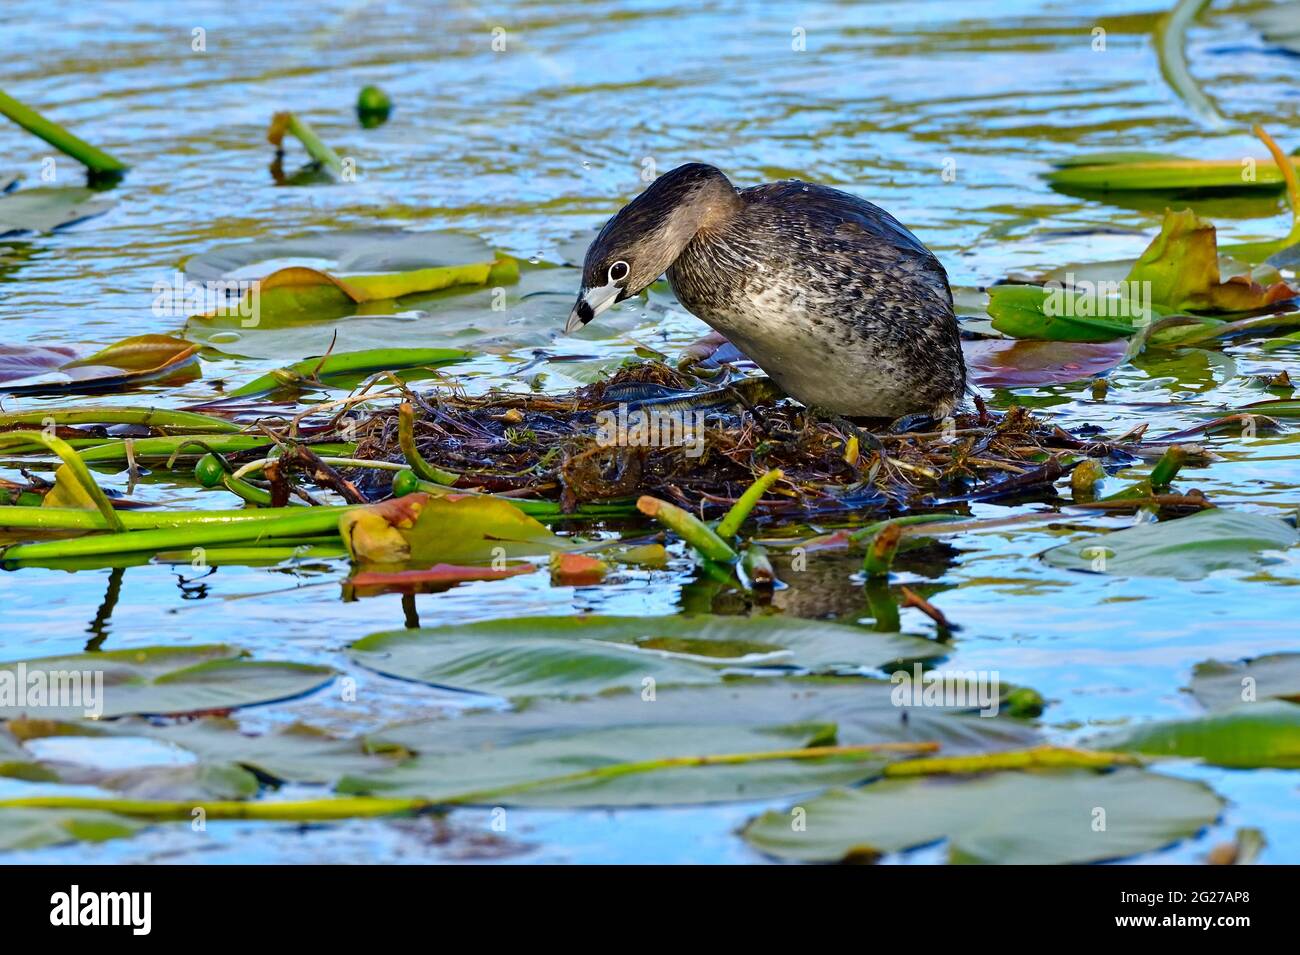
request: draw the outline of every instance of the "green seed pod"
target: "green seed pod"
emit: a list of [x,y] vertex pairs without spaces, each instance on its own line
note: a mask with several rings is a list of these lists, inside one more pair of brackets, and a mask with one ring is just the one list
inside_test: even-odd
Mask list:
[[392,493],[394,497],[401,497],[419,490],[420,481],[410,469],[397,472],[392,481]]
[[200,458],[195,467],[194,472],[195,478],[202,487],[213,488],[220,485],[225,474],[225,470],[223,464],[215,454],[209,453]]
[[361,90],[359,94],[356,107],[359,120],[363,128],[374,128],[386,122],[390,115],[392,108],[392,101],[385,92],[376,86],[368,85]]

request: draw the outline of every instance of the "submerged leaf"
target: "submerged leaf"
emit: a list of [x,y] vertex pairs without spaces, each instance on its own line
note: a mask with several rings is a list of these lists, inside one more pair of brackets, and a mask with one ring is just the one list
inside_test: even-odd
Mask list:
[[349,578],[346,583],[354,587],[372,588],[449,587],[459,583],[498,580],[533,572],[537,569],[535,565],[527,563],[500,569],[439,563],[428,569],[414,569],[395,571],[361,571]]
[[1068,383],[1103,374],[1122,363],[1127,353],[1127,341],[1123,339],[1104,342],[1074,342],[989,339],[978,339],[962,343],[968,369],[974,382],[985,387],[1016,388]]

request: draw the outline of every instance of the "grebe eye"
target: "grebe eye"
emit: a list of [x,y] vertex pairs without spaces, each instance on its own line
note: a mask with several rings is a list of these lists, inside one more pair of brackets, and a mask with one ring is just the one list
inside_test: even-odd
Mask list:
[[628,264],[624,261],[618,261],[611,265],[608,273],[608,277],[611,283],[624,280],[628,275],[630,270]]

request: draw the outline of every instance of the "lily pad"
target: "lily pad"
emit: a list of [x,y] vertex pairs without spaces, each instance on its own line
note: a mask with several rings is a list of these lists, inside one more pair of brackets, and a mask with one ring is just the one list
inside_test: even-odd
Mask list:
[[[839,745],[879,742],[937,742],[944,754],[953,755],[1029,747],[1042,740],[1034,726],[1018,720],[978,716],[975,707],[899,706],[894,699],[898,685],[886,680],[861,677],[754,677],[732,677],[720,684],[657,686],[651,695],[641,686],[580,699],[536,698],[515,710],[484,709],[451,719],[420,721],[394,725],[371,734],[367,740],[373,749],[395,748],[417,754],[442,753],[509,745],[555,734],[607,727],[693,724],[698,726],[834,724]],[[1003,698],[1014,688],[1003,687]]]
[[21,379],[54,370],[77,357],[76,349],[66,346],[26,345],[12,345],[0,344],[0,382]]
[[1041,555],[1048,563],[1068,569],[1124,576],[1146,576],[1198,579],[1221,569],[1257,570],[1279,560],[1271,552],[1284,551],[1300,542],[1296,529],[1284,521],[1264,515],[1214,508],[1180,519],[1139,525],[1053,547]]
[[[782,759],[714,765],[635,767],[646,760],[681,759],[721,753],[767,752],[810,745],[850,746],[939,742],[946,752],[973,752],[1017,747],[1037,738],[1034,729],[1022,723],[932,708],[913,708],[907,721],[891,700],[892,684],[877,680],[752,679],[711,686],[661,688],[650,699],[640,690],[575,701],[534,701],[519,713],[489,712],[389,728],[371,736],[370,745],[414,753],[416,757],[383,773],[344,779],[340,790],[444,798],[504,788],[490,797],[491,804],[563,806],[665,805],[779,797],[872,777],[885,761],[912,755],[906,750],[861,754],[851,759]],[[573,779],[572,773],[600,768],[606,771]]]
[[[572,732],[474,752],[423,756],[377,777],[343,779],[338,787],[342,792],[370,792],[503,805],[568,806],[664,805],[762,798],[865,778],[876,773],[887,757],[864,753],[851,760],[763,760],[753,763],[651,768],[643,764],[685,758],[786,751],[833,743],[833,725],[699,727],[688,725],[608,728]],[[610,771],[609,775],[588,773],[601,767]]]
[[1058,186],[1101,191],[1249,191],[1264,190],[1276,192],[1284,187],[1284,179],[1275,161],[1266,157],[1256,159],[1254,178],[1244,177],[1242,159],[1201,160],[1160,153],[1118,153],[1085,154],[1059,163],[1044,178]]
[[[227,354],[266,359],[282,359],[287,355],[323,354],[334,341],[334,352],[389,348],[395,339],[412,348],[456,347],[502,354],[520,348],[549,346],[559,337],[582,280],[580,269],[523,266],[516,283],[478,288],[454,288],[432,293],[407,296],[396,302],[367,303],[341,316],[270,320],[264,315],[256,327],[243,327],[238,316],[189,319],[184,334],[186,338]],[[584,337],[616,337],[645,322],[638,309],[622,306],[602,316],[603,328],[584,332]]]
[[[1106,262],[1055,270],[1047,277],[1053,288],[1030,285],[1003,285],[990,288],[987,309],[994,329],[1012,337],[1058,341],[1099,342],[1128,336],[1146,325],[1146,318],[1192,311],[1200,313],[1228,313],[1260,310],[1295,298],[1298,291],[1282,279],[1275,266],[1259,266],[1255,271],[1223,278],[1215,226],[1188,209],[1178,212],[1167,210],[1159,233],[1134,263]],[[1184,328],[1155,330],[1151,339],[1156,344],[1176,342],[1188,337]],[[1263,252],[1263,258],[1269,250],[1251,247],[1246,251]],[[1259,327],[1270,327],[1271,323],[1264,320]]]
[[1069,864],[1121,859],[1152,851],[1193,836],[1218,818],[1223,801],[1203,784],[1130,769],[1101,774],[1084,770],[997,773],[964,780],[945,778],[886,779],[855,790],[834,790],[799,805],[803,812],[769,811],[747,824],[742,835],[756,849],[779,858],[809,862],[830,862],[873,857],[947,840],[949,862],[993,864]]
[[390,346],[398,336],[407,346],[490,345],[500,335],[510,339],[503,351],[524,343],[515,337],[541,304],[536,300],[561,271],[567,304],[551,301],[544,310],[546,334],[526,342],[540,344],[551,340],[563,324],[562,310],[570,306],[578,281],[577,270],[528,269],[522,277],[514,260],[499,257],[481,240],[455,232],[421,233],[380,231],[332,233],[229,247],[196,257],[186,264],[187,277],[195,281],[224,283],[253,280],[261,282],[256,321],[244,309],[191,317],[184,332],[188,339],[230,354],[256,358],[281,358],[287,355],[323,354],[333,344],[335,351],[358,351]]
[[453,494],[437,496],[419,492],[347,511],[340,518],[339,533],[354,560],[376,564],[412,564],[423,567],[438,562],[488,562],[500,557],[545,554],[571,546],[572,541],[559,537],[505,499],[485,495]]
[[[328,667],[277,661],[246,660],[247,652],[229,645],[202,645],[186,647],[149,647],[28,660],[0,665],[0,718],[9,719],[22,715],[61,720],[79,719],[88,714],[107,718],[132,714],[168,714],[227,709],[295,697],[309,692],[332,680],[335,672]],[[86,688],[96,684],[95,673],[102,673],[103,700],[91,700],[84,689],[72,705],[56,705],[53,692],[42,701],[33,698],[32,679],[39,672],[41,684],[56,686],[59,675],[78,675]],[[27,680],[25,695],[19,698],[20,674]]]
[[88,771],[73,767],[60,768],[59,783],[71,785],[92,785],[112,791],[127,799],[152,800],[192,800],[199,802],[206,800],[247,800],[259,795],[260,787],[257,777],[238,765],[197,762],[185,765],[134,767],[111,771],[94,770]]
[[99,842],[132,836],[146,824],[121,816],[101,811],[10,808],[0,811],[0,850],[9,851],[30,849],[78,841]]
[[1253,15],[1252,21],[1268,44],[1295,54],[1300,54],[1300,3],[1292,2],[1285,2],[1267,8]]
[[1123,317],[1096,317],[1079,314],[1083,309],[1067,307],[1052,312],[1050,290],[1040,286],[1022,285],[1000,285],[989,289],[988,314],[993,317],[992,328],[1014,338],[1080,343],[1105,342],[1126,338],[1136,330],[1133,321]]
[[114,200],[90,189],[77,187],[41,187],[0,193],[0,236],[24,232],[50,232],[104,213],[114,205]]
[[476,692],[506,696],[594,693],[617,687],[641,687],[648,677],[657,684],[720,682],[725,668],[799,668],[822,671],[873,667],[942,655],[944,648],[928,640],[897,633],[881,633],[833,623],[781,618],[744,618],[689,614],[657,617],[541,617],[487,621],[468,625],[378,633],[353,644],[349,655],[360,664],[391,676]]
[[210,764],[234,764],[280,782],[331,783],[348,773],[378,772],[390,766],[392,761],[384,756],[369,753],[359,740],[336,737],[318,727],[297,723],[256,735],[243,732],[233,720],[221,717],[208,717],[203,719],[160,726],[132,722],[113,728],[116,733],[147,736],[186,749]]
[[1209,661],[1201,663],[1194,668],[1190,690],[1197,701],[1210,710],[1230,709],[1240,704],[1273,698],[1300,703],[1300,653],[1278,653],[1232,663]]
[[25,396],[116,392],[148,384],[188,381],[200,377],[198,355],[199,347],[181,339],[160,335],[146,335],[133,337],[109,346],[93,355],[67,362],[51,373],[35,378],[6,383],[0,390],[14,395]]
[[973,381],[983,387],[1017,388],[1069,383],[1101,375],[1122,363],[1127,353],[1127,341],[1123,339],[1101,342],[1073,342],[1000,339],[980,339],[963,342],[963,350]]
[[1091,741],[1098,748],[1157,756],[1198,758],[1214,765],[1237,768],[1300,768],[1300,706],[1279,699],[1245,704],[1199,717],[1141,724]]
[[394,273],[447,265],[489,261],[494,257],[490,246],[477,237],[454,231],[418,232],[402,230],[357,230],[311,234],[285,239],[261,239],[217,248],[192,257],[184,265],[186,278],[197,282],[222,281],[234,279],[260,279],[284,267],[303,266],[341,273]]

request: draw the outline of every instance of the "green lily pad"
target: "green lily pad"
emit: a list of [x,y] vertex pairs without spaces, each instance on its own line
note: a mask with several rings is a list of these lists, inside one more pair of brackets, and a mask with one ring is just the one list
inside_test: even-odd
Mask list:
[[886,779],[855,790],[833,790],[790,810],[770,811],[752,820],[741,834],[756,849],[779,858],[809,862],[824,862],[868,858],[947,840],[949,861],[956,863],[1013,864],[1068,864],[1120,859],[1155,850],[1190,837],[1217,820],[1223,801],[1203,784],[1130,769],[1101,774],[1084,770],[998,773],[960,780],[950,778]]
[[1279,653],[1233,663],[1210,661],[1200,663],[1194,668],[1190,690],[1197,701],[1210,710],[1230,709],[1240,704],[1273,698],[1300,703],[1300,653]]
[[993,317],[992,328],[1014,338],[1069,342],[1100,343],[1131,336],[1135,330],[1132,320],[1119,317],[1092,317],[1077,314],[1081,310],[1064,305],[1058,314],[1048,314],[1049,290],[1040,286],[1020,285],[1000,285],[989,289],[988,314]]
[[[149,647],[28,660],[0,665],[0,718],[9,719],[22,715],[58,720],[75,720],[87,715],[87,710],[103,709],[95,715],[107,718],[133,714],[168,714],[227,709],[295,697],[311,691],[332,680],[335,672],[328,667],[277,661],[245,660],[246,651],[227,645],[203,645],[186,647]],[[88,689],[96,683],[94,673],[102,673],[103,700],[94,700],[84,692],[69,705],[47,705],[37,705],[32,695],[32,678],[37,673],[46,674],[40,683],[54,685],[59,674],[80,674],[80,680]],[[27,682],[27,695],[21,700],[16,696],[21,668]]]
[[[370,747],[414,754],[414,758],[381,773],[345,778],[340,790],[446,798],[480,791],[491,804],[566,806],[663,805],[777,797],[870,778],[886,760],[914,755],[906,751],[862,755],[850,760],[771,760],[725,765],[663,767],[637,773],[611,769],[648,760],[796,748],[811,744],[848,746],[885,743],[939,743],[945,753],[969,753],[1033,745],[1037,731],[1021,722],[938,708],[909,708],[906,721],[892,699],[893,684],[881,680],[804,678],[733,680],[721,685],[663,687],[650,698],[642,691],[612,693],[577,701],[535,700],[519,712],[480,712],[453,719],[397,725],[370,736]],[[609,771],[596,777],[564,778],[599,766]],[[486,790],[515,787],[487,798]]]
[[1300,542],[1296,529],[1280,519],[1264,515],[1215,508],[1175,520],[1139,525],[1053,547],[1041,555],[1048,563],[1062,568],[1124,576],[1148,576],[1198,579],[1216,571],[1227,569],[1254,571],[1278,561],[1269,552],[1284,551]]
[[1300,706],[1278,700],[1242,704],[1234,708],[1198,717],[1142,724],[1090,741],[1098,748],[1157,756],[1198,758],[1214,765],[1238,768],[1300,768]]
[[[741,618],[690,614],[658,617],[540,617],[486,621],[468,625],[379,633],[360,640],[348,652],[357,663],[385,674],[446,687],[504,696],[555,694],[582,695],[619,687],[640,687],[647,677],[660,684],[720,682],[725,668],[795,667],[821,671],[881,666],[901,660],[941,656],[945,649],[931,641],[896,633],[880,633],[837,624],[788,618]],[[709,653],[675,651],[656,648],[664,638],[682,638],[708,644]],[[762,653],[749,652],[746,645],[756,643],[772,648]],[[725,648],[738,640],[729,655]]]
[[1241,159],[1202,160],[1161,153],[1115,153],[1085,154],[1057,164],[1045,177],[1053,185],[1100,191],[1194,191],[1198,190],[1277,191],[1284,187],[1284,180],[1276,163],[1266,156],[1257,159],[1254,179],[1244,178]]

